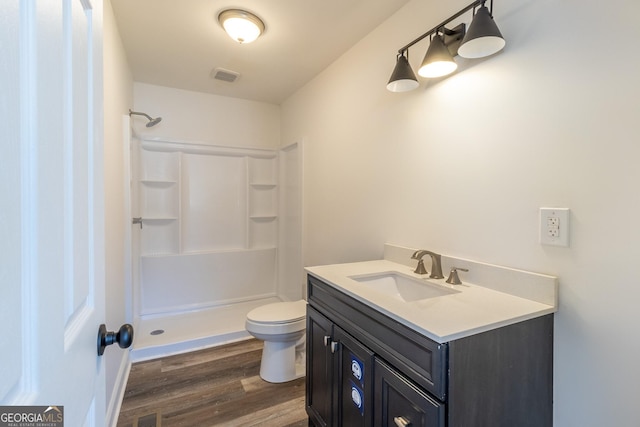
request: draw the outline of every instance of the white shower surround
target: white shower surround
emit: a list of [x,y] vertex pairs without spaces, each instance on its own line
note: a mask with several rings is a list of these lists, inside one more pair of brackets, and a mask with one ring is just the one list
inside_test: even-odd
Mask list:
[[[158,355],[174,352],[247,337],[243,322],[246,311],[261,303],[301,298],[302,286],[292,272],[301,271],[303,266],[278,258],[278,245],[300,247],[299,233],[286,228],[279,234],[279,205],[293,210],[296,217],[301,214],[290,206],[301,201],[298,194],[279,195],[281,179],[285,180],[287,188],[301,189],[299,168],[298,143],[281,150],[229,147],[200,142],[141,137],[133,139],[134,189],[134,217],[142,217],[142,228],[136,228],[140,258],[138,286],[134,286],[134,310],[142,335],[137,346],[144,358],[155,355],[147,349],[159,345]],[[185,332],[154,340],[147,335],[155,327],[165,329],[183,325]],[[220,319],[229,319],[230,310],[239,312],[233,316],[235,326],[215,329],[216,313],[220,313]],[[185,330],[202,329],[196,336]],[[205,327],[197,326],[199,319],[206,321]],[[284,270],[279,282],[278,277],[279,268]],[[281,176],[279,169],[282,162],[284,171]]]

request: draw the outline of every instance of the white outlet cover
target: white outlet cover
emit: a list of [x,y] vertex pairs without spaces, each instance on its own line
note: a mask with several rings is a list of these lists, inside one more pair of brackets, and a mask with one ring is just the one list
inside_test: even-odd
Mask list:
[[[569,247],[569,232],[570,228],[569,224],[570,212],[570,208],[554,208],[540,207],[539,224],[539,240],[541,245],[547,245],[565,247]],[[550,227],[554,228],[551,233]]]

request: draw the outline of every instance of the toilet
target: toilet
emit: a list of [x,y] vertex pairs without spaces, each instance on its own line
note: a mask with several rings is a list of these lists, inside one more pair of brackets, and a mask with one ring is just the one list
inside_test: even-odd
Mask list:
[[271,303],[254,309],[247,314],[245,325],[247,331],[256,338],[264,341],[260,372],[261,378],[268,382],[279,383],[290,381],[305,375],[305,341],[306,319],[306,300],[298,300],[300,301]]

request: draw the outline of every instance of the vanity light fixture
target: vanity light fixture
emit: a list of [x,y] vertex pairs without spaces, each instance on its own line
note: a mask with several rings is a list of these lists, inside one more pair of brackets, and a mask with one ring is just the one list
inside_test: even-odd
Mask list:
[[397,55],[397,62],[387,86],[387,90],[394,92],[404,92],[412,90],[419,86],[417,79],[408,61],[408,50]]
[[[398,50],[397,62],[391,77],[387,85],[388,90],[394,92],[402,92],[414,89],[419,85],[408,62],[408,53],[410,48],[427,37],[431,36],[430,44],[418,73],[422,77],[432,78],[445,76],[453,72],[458,66],[452,58],[457,55],[466,58],[480,58],[489,56],[502,50],[506,44],[492,16],[493,0],[491,0],[491,11],[485,6],[486,0],[477,0]],[[473,19],[467,33],[465,23],[461,24],[452,29],[444,27],[473,8]]]
[[458,54],[465,58],[480,58],[492,55],[503,49],[506,43],[493,19],[492,15],[484,4],[477,11],[469,28],[462,41],[461,45],[458,50]]
[[241,9],[228,9],[218,13],[218,20],[220,24],[231,38],[239,43],[244,44],[252,42],[258,38],[265,30],[265,24],[261,19],[252,13]]
[[418,71],[418,74],[423,77],[432,78],[444,76],[453,73],[457,68],[457,64],[454,60],[452,55],[449,50],[445,45],[443,38],[436,32],[436,35],[432,38],[428,49],[426,53],[421,66]]

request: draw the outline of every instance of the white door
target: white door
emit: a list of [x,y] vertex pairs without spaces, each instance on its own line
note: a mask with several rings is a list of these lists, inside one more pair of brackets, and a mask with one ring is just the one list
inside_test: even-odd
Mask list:
[[1,0],[0,5],[0,139],[0,265],[0,405],[63,406],[65,426],[104,425],[105,408],[103,359],[97,356],[97,331],[104,318],[102,94],[102,0]]

